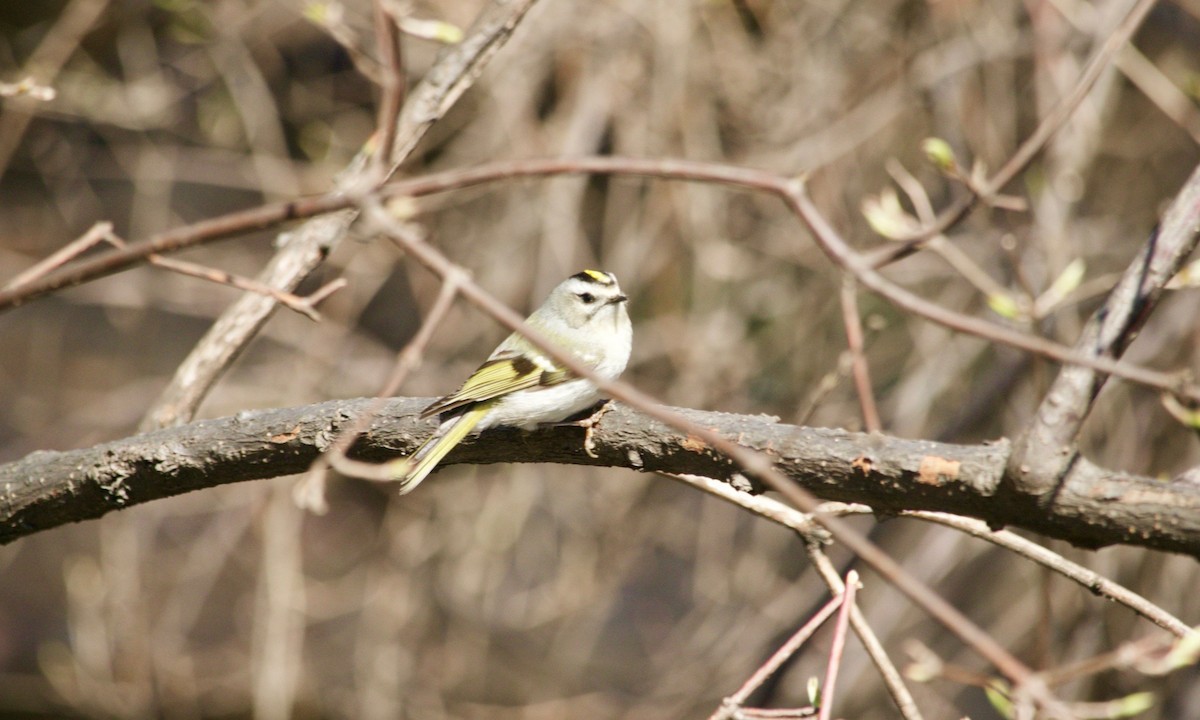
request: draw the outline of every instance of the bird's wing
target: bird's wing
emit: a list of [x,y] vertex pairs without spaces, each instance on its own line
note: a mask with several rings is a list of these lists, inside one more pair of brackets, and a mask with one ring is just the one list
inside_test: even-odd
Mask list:
[[472,374],[458,391],[436,401],[422,412],[421,417],[425,418],[471,404],[503,396],[519,390],[551,386],[562,382],[572,376],[569,371],[555,367],[543,367],[523,352],[501,352],[488,360]]

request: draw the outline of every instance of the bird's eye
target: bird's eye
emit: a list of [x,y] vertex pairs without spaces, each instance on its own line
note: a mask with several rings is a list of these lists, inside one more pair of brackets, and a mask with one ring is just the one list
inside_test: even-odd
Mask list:
[[587,292],[583,292],[578,294],[578,296],[583,303],[587,304],[591,304],[596,301],[596,297],[592,294]]

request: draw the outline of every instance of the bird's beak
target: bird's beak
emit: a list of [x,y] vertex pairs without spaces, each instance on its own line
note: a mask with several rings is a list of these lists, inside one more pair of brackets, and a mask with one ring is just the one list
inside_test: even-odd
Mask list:
[[623,294],[618,294],[620,295],[615,296],[608,301],[608,304],[618,304],[624,302],[628,300],[627,296]]

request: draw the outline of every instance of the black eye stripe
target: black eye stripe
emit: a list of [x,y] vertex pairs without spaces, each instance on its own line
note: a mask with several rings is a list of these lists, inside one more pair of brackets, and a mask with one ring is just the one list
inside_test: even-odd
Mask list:
[[596,300],[596,296],[591,293],[587,292],[583,292],[578,294],[579,299],[586,304],[593,304]]

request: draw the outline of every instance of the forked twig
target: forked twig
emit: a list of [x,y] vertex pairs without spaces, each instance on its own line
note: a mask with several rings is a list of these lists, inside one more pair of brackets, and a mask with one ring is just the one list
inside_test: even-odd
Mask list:
[[106,242],[114,235],[112,222],[102,221],[96,223],[85,233],[37,263],[18,274],[1,288],[6,292],[17,291],[22,287],[52,272],[102,242]]
[[710,720],[726,720],[737,716],[746,700],[799,649],[825,621],[829,619],[846,601],[847,593],[834,596],[764,662],[738,690],[724,700],[719,708],[710,716]]
[[[316,321],[322,319],[314,307],[334,293],[347,285],[345,278],[339,278],[324,285],[306,297],[273,288],[255,280],[229,272],[155,254],[149,254],[146,260],[151,264],[170,271],[274,298],[286,307]],[[15,277],[2,287],[5,291],[16,290],[63,266],[91,248],[101,243],[107,243],[118,249],[128,247],[128,243],[114,233],[112,222],[103,221],[95,224],[86,233]]]

